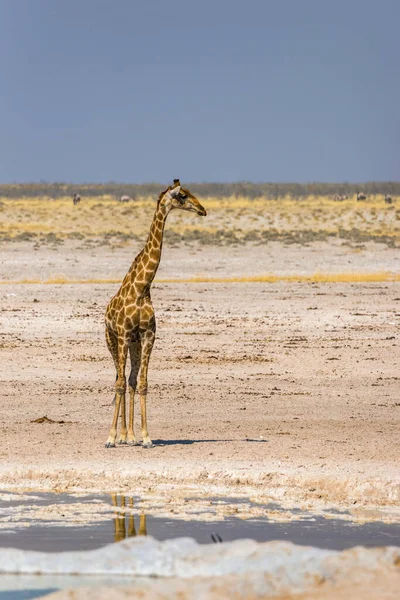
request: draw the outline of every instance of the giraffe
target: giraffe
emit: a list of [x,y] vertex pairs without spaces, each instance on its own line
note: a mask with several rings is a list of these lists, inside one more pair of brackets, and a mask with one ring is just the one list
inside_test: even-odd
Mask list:
[[[140,371],[138,390],[140,400],[142,440],[143,447],[148,448],[153,446],[147,427],[146,405],[148,365],[155,338],[156,325],[154,311],[150,294],[150,288],[160,263],[164,228],[168,214],[175,209],[191,211],[203,217],[207,214],[205,209],[190,191],[181,187],[179,179],[174,179],[173,184],[160,194],[148,237],[143,250],[137,255],[125,277],[119,290],[107,306],[105,318],[105,332],[107,345],[113,359],[116,371],[114,416],[108,438],[105,445],[108,448],[115,447],[118,417],[121,408],[121,429],[118,444],[138,445],[134,432],[134,399],[138,377]],[[129,380],[129,423],[126,427],[126,410],[125,399],[126,387],[125,368],[129,350],[131,369]]]

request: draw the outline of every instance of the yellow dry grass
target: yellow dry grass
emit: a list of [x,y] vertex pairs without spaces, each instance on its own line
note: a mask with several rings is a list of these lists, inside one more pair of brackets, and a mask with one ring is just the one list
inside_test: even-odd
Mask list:
[[[344,231],[356,231],[366,235],[400,237],[400,199],[393,205],[385,205],[383,196],[370,197],[364,202],[357,202],[355,197],[338,203],[327,197],[310,196],[301,200],[285,197],[273,200],[264,197],[253,199],[242,197],[220,198],[206,198],[202,200],[208,211],[208,217],[204,219],[177,211],[171,214],[167,227],[168,232],[180,235],[195,233],[198,240],[203,235],[214,236],[223,233],[234,234],[237,239],[245,238],[250,232],[259,237],[272,231],[276,234],[297,234],[303,232],[313,232],[326,235],[337,235]],[[14,199],[0,198],[0,235],[10,238],[36,237],[53,235],[60,239],[77,236],[91,238],[134,235],[143,238],[147,233],[155,206],[155,199],[143,197],[129,203],[120,203],[110,196],[84,197],[79,205],[74,206],[70,197],[53,200],[44,197]]]
[[379,282],[400,281],[400,274],[384,272],[370,273],[350,273],[326,273],[302,274],[276,275],[272,274],[236,277],[218,277],[196,276],[184,279],[173,278],[157,280],[161,283],[277,283],[281,282],[306,283],[351,283],[374,282]]
[[[271,274],[236,277],[221,277],[197,276],[186,278],[165,278],[155,279],[156,283],[161,283],[165,284],[172,283],[176,284],[193,283],[277,283],[281,282],[304,283],[363,283],[396,282],[400,281],[400,274],[388,272],[362,273],[349,272],[345,273],[320,273],[308,274],[299,274],[277,275]],[[28,279],[9,281],[0,281],[0,285],[31,285],[35,284],[48,285],[62,285],[67,284],[71,285],[86,284],[117,284],[121,283],[121,279],[98,279],[94,278],[82,279],[72,279],[62,276],[57,276],[45,280],[35,279]]]

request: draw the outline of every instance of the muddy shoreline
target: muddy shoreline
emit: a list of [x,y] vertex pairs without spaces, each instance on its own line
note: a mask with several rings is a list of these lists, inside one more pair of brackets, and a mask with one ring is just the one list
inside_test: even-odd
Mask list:
[[192,466],[190,470],[174,469],[170,464],[169,469],[161,468],[119,470],[117,474],[111,472],[90,470],[90,466],[83,463],[73,470],[49,469],[38,470],[28,466],[24,471],[13,466],[9,469],[2,468],[0,472],[0,489],[18,492],[34,491],[64,493],[97,493],[101,492],[132,493],[147,499],[150,507],[154,496],[154,503],[158,503],[161,495],[162,501],[174,505],[176,510],[185,508],[185,496],[193,494],[204,499],[217,496],[246,497],[266,502],[277,502],[288,507],[298,507],[316,510],[323,508],[351,509],[352,513],[361,512],[363,519],[372,518],[400,520],[399,499],[399,484],[395,470],[391,478],[345,477],[342,473],[314,476],[285,471],[270,472],[266,471],[243,473],[243,469],[232,469],[214,471]]

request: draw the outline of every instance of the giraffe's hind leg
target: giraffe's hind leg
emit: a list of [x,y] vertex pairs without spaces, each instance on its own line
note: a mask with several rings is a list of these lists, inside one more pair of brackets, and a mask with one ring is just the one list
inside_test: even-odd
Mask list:
[[129,388],[129,414],[128,421],[127,444],[132,445],[138,445],[134,432],[134,400],[137,384],[137,380],[140,366],[141,354],[141,346],[140,341],[135,341],[130,344],[129,349],[131,365],[131,372],[128,380]]
[[141,347],[142,345],[141,356],[140,376],[139,385],[139,390],[141,409],[141,419],[142,429],[143,447],[150,448],[154,446],[150,437],[149,436],[147,426],[147,413],[146,409],[147,393],[147,384],[148,366],[150,357],[154,343],[155,337],[155,331],[149,329],[141,335]]

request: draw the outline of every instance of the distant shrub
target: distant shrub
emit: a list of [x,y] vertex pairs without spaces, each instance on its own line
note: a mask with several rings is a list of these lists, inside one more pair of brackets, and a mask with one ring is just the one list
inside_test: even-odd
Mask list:
[[[262,196],[272,199],[287,197],[294,199],[301,199],[308,196],[343,196],[354,197],[362,190],[367,197],[375,195],[390,196],[400,196],[400,182],[334,183],[327,183],[315,182],[302,184],[298,183],[255,183],[243,181],[245,182],[219,183],[198,183],[182,182],[195,194],[205,197],[217,197],[224,198],[234,196],[238,197],[257,198]],[[114,182],[101,184],[71,184],[57,182],[51,183],[0,184],[0,197],[13,198],[30,198],[42,196],[49,201],[67,197],[72,198],[74,194],[79,194],[82,198],[89,197],[107,196],[111,198],[119,198],[123,196],[128,196],[132,198],[149,197],[156,199],[168,183],[128,184]]]

